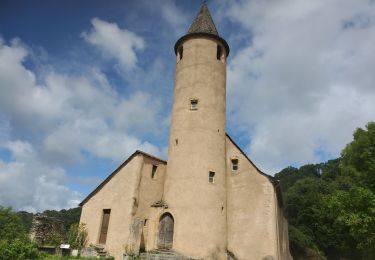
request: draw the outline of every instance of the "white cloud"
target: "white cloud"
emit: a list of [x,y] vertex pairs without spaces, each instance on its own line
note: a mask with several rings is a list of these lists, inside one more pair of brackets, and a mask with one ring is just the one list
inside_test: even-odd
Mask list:
[[42,73],[28,69],[23,65],[29,53],[25,46],[22,46],[20,41],[7,45],[4,41],[0,41],[0,141],[1,149],[10,151],[12,157],[10,161],[0,161],[0,205],[10,205],[17,209],[39,210],[74,206],[80,196],[76,193],[68,189],[64,167],[69,163],[75,163],[85,160],[84,154],[88,153],[93,158],[108,158],[118,163],[138,149],[160,156],[163,150],[145,140],[145,136],[161,132],[160,128],[165,128],[165,124],[159,123],[163,119],[160,113],[161,108],[159,99],[141,91],[130,93],[128,97],[121,97],[109,83],[105,75],[96,69],[81,74],[71,75],[58,73],[51,67]]
[[[173,37],[181,37],[187,30],[187,26],[189,26],[189,21],[190,19],[186,13],[187,9],[179,9],[178,5],[176,5],[176,1],[170,0],[155,0],[151,1],[145,0],[141,0],[141,5],[147,8],[149,13],[156,15],[157,19],[163,22],[161,26],[157,26],[157,23],[154,24],[155,28],[155,32],[157,32],[160,37],[164,37],[169,38],[173,33]],[[172,42],[175,38],[171,38]]]
[[43,143],[47,153],[47,157],[56,160],[63,160],[68,163],[76,162],[83,159],[82,155],[82,151],[86,151],[95,156],[101,158],[109,158],[117,162],[122,161],[138,149],[159,156],[161,153],[157,147],[147,142],[143,142],[138,138],[127,133],[125,127],[124,129],[112,127],[106,123],[106,118],[96,118],[92,119],[76,118],[74,121],[68,122],[55,129],[45,138]]
[[6,143],[0,144],[0,148],[9,150],[12,155],[12,161],[8,162],[0,161],[0,205],[5,206],[11,206],[16,209],[21,210],[26,210],[34,212],[46,209],[55,209],[73,207],[77,206],[81,198],[79,194],[69,189],[65,186],[66,182],[66,178],[64,170],[60,167],[56,167],[41,163],[37,153],[29,142],[18,141],[10,141]]
[[98,18],[94,18],[91,22],[93,26],[92,30],[89,32],[83,32],[82,36],[86,41],[102,50],[104,54],[111,58],[117,59],[122,68],[126,71],[129,71],[135,68],[137,64],[137,58],[136,51],[141,50],[145,48],[145,44],[143,38],[128,30],[124,29],[120,29],[116,23],[112,23],[102,20]]
[[351,141],[352,132],[358,127],[364,126],[368,121],[374,120],[375,110],[375,90],[373,86],[375,76],[372,71],[375,66],[375,59],[373,55],[375,51],[375,5],[367,1],[337,0],[299,1],[287,0],[285,1],[252,1],[228,2],[228,16],[233,22],[241,24],[250,44],[243,46],[232,54],[228,69],[228,94],[229,122],[233,122],[233,128],[244,133],[251,141],[247,149],[253,159],[261,168],[274,172],[290,164],[298,165],[338,156],[345,144]]
[[160,6],[160,9],[162,16],[173,29],[174,27],[175,34],[177,35],[185,32],[188,21],[188,19],[185,13],[181,12],[177,7],[175,3],[176,2],[163,0],[164,1],[157,1],[159,2],[158,6]]

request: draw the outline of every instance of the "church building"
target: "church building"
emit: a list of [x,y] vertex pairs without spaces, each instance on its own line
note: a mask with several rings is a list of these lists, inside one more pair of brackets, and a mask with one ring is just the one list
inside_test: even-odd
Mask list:
[[128,256],[151,254],[156,251],[161,259],[194,259],[217,260],[231,259],[246,260],[286,260],[291,259],[288,242],[288,226],[283,214],[283,204],[279,183],[275,178],[261,171],[254,164],[226,132],[226,64],[230,49],[226,41],[219,36],[206,4],[203,4],[186,35],[177,40],[174,49],[176,56],[176,66],[172,115],[170,131],[168,157],[167,161],[137,150],[80,203],[82,210],[80,222],[85,223],[88,231],[89,243],[102,246],[106,252],[118,259]]

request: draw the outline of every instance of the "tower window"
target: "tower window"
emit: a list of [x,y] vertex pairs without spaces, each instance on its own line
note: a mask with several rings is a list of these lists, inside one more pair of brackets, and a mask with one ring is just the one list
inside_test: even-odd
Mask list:
[[183,57],[183,46],[179,46],[181,47],[178,49],[179,60],[181,60]]
[[215,172],[211,171],[209,171],[209,183],[212,183],[213,185],[215,177]]
[[151,177],[152,179],[156,178],[156,175],[157,167],[158,166],[154,165],[152,167]]
[[190,102],[190,110],[198,110],[198,100],[196,99],[191,99]]
[[232,171],[237,171],[238,169],[238,159],[233,159],[231,160],[232,166]]
[[221,46],[219,45],[217,45],[217,60],[221,60],[223,54],[223,50]]

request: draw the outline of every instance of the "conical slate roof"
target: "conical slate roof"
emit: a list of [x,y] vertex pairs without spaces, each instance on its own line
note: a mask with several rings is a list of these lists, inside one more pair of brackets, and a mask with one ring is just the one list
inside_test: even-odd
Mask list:
[[218,33],[207,6],[206,3],[202,4],[201,8],[198,14],[188,30],[188,34],[197,33],[206,33],[216,35],[218,36]]
[[224,39],[220,37],[218,33],[206,3],[203,3],[198,14],[191,25],[187,33],[183,36],[175,43],[174,50],[176,54],[179,47],[185,41],[189,39],[200,37],[207,38],[212,38],[222,43],[225,49],[226,56],[228,56],[230,51],[229,47],[227,43]]

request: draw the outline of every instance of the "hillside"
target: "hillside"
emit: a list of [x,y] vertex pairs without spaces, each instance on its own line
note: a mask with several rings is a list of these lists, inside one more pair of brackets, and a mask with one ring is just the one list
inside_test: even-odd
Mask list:
[[340,259],[375,259],[375,122],[367,124],[366,129],[357,129],[354,134],[354,140],[345,147],[339,158],[322,163],[305,165],[299,168],[289,167],[276,174],[280,181],[285,202],[285,211],[289,224],[290,246],[294,259]]

